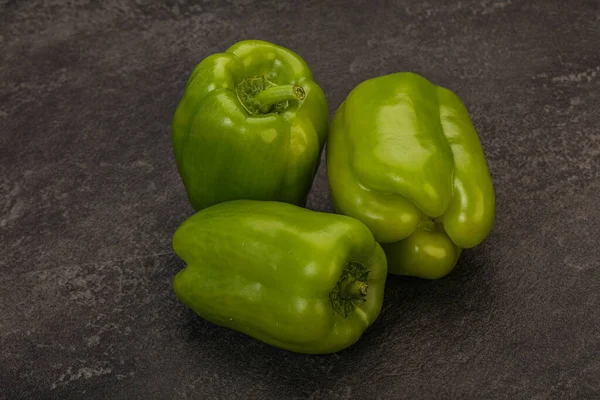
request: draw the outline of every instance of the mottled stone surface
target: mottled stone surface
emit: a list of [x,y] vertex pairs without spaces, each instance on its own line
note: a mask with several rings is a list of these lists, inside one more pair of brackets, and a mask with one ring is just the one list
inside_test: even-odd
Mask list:
[[[600,1],[571,1],[463,0],[459,2],[410,0],[394,2],[355,1],[176,1],[72,0],[0,0],[0,399],[181,399],[204,398],[276,399],[418,399],[599,399],[600,393]],[[382,316],[355,347],[331,356],[302,356],[275,349],[238,333],[213,326],[194,316],[175,299],[169,283],[182,264],[169,248],[172,232],[191,213],[170,152],[170,121],[189,73],[200,59],[245,38],[265,39],[290,47],[305,58],[325,91],[332,113],[355,85],[370,77],[402,70],[415,71],[457,92],[469,109],[487,155],[497,194],[497,224],[483,245],[465,252],[453,274],[437,283],[390,277]],[[331,211],[323,163],[308,203],[311,208]]]

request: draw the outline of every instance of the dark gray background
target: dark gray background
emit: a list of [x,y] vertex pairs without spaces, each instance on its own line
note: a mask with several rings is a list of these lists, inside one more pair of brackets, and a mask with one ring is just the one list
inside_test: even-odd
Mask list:
[[[0,1],[0,398],[186,399],[199,398],[280,399],[373,399],[588,399],[600,397],[600,1],[461,0],[456,2],[411,0],[395,2],[303,1],[301,6],[279,1],[159,2],[149,0]],[[331,356],[303,356],[275,349],[238,333],[209,325],[184,308],[171,292],[171,278],[183,266],[169,247],[173,231],[191,212],[176,170],[170,147],[170,121],[190,71],[202,58],[245,38],[265,39],[289,47],[306,59],[327,96],[331,115],[354,86],[370,77],[398,71],[414,71],[455,91],[467,105],[487,156],[497,195],[497,222],[486,242],[464,253],[452,275],[435,283],[391,276],[381,317],[355,347]],[[311,208],[331,211],[325,171],[322,163],[308,204]]]

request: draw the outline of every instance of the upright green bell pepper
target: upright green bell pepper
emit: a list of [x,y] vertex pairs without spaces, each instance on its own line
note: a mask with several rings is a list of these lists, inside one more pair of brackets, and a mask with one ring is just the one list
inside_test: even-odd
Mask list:
[[396,73],[369,79],[354,88],[336,112],[330,129],[327,150],[327,168],[333,202],[337,212],[357,218],[367,225],[386,251],[390,273],[433,279],[443,277],[453,269],[463,249],[476,246],[487,236],[492,227],[495,213],[495,195],[487,164],[479,139],[464,105],[456,95],[449,90],[433,84],[423,77],[412,73]]
[[201,61],[192,72],[172,121],[172,144],[177,167],[192,206],[197,210],[225,201],[239,199],[274,200],[303,205],[311,186],[326,138],[328,126],[328,109],[323,91],[313,80],[312,72],[302,58],[292,51],[271,43],[255,40],[234,43],[226,52],[212,55]]
[[179,299],[196,313],[211,323],[239,331],[277,347],[300,353],[333,353],[354,344],[379,315],[382,305],[387,269],[385,254],[367,227],[360,222],[347,216],[313,211],[282,202],[239,200],[216,205],[202,210],[185,221],[173,235],[173,249],[188,265],[174,277],[174,290]]

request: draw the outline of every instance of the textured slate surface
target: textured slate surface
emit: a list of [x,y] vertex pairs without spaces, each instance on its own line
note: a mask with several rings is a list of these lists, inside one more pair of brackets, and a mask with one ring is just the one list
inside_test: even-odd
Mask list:
[[[303,1],[301,5],[279,1],[166,2],[138,1],[0,1],[0,399],[140,398],[340,399],[415,399],[468,398],[579,399],[600,397],[600,105],[600,1],[572,1],[465,0],[458,2],[409,0],[402,2]],[[188,74],[200,59],[245,38],[265,39],[290,47],[306,59],[326,93],[332,113],[355,84],[374,76],[402,70],[415,71],[457,92],[468,106],[486,152],[497,193],[497,224],[485,244],[464,253],[454,273],[435,283],[395,277],[388,281],[384,310],[374,327],[352,349],[330,356],[303,356],[280,351],[249,338],[205,323],[176,302],[170,286],[172,276],[183,266],[170,249],[171,234],[190,211],[171,156],[169,124]],[[323,164],[310,197],[310,208],[331,211]]]

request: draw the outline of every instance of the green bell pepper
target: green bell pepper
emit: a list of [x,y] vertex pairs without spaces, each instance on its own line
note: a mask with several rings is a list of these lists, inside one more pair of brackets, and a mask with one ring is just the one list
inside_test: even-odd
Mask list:
[[244,333],[271,345],[294,352],[315,354],[337,352],[355,343],[378,316],[382,306],[387,269],[385,254],[367,227],[360,222],[347,216],[313,211],[282,202],[243,200],[238,200],[219,204],[205,209],[188,218],[176,231],[173,238],[173,247],[177,255],[188,265],[176,275],[173,282],[174,290],[179,299],[201,317],[212,323]]
[[452,91],[441,87],[414,73],[395,73],[370,79],[354,88],[336,112],[330,129],[327,150],[327,169],[334,208],[340,213],[359,219],[369,227],[386,252],[390,273],[433,279],[443,277],[453,269],[463,249],[473,247],[482,242],[492,228],[495,212],[495,194],[485,157],[479,139],[464,105]]
[[328,129],[328,108],[323,91],[313,80],[312,72],[302,58],[292,51],[271,43],[255,40],[234,43],[225,53],[213,54],[200,62],[192,72],[172,121],[172,143],[176,164],[190,202],[196,211],[221,202],[237,199],[273,200],[304,205],[318,166]]

